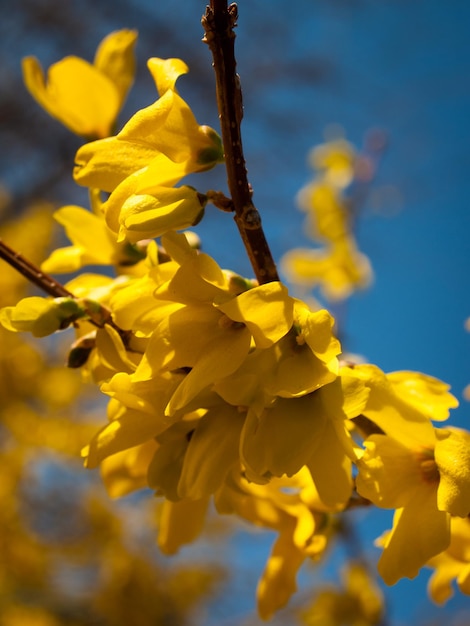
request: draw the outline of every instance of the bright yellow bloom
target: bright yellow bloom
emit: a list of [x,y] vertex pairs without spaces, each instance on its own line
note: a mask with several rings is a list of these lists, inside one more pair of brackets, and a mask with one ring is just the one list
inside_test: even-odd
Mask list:
[[82,456],[86,458],[86,466],[90,468],[97,467],[103,459],[122,451],[144,444],[163,432],[172,424],[172,420],[167,419],[164,414],[165,407],[174,390],[182,380],[184,374],[178,373],[161,375],[158,379],[150,381],[135,381],[130,373],[123,371],[119,371],[109,380],[102,384],[101,390],[112,398],[108,405],[108,415],[109,423],[102,428],[93,438],[89,445],[83,449]]
[[[117,234],[122,226],[121,211],[126,202],[132,203],[134,196],[157,195],[159,189],[169,188],[176,184],[187,172],[186,163],[176,163],[161,152],[151,160],[149,165],[141,168],[123,179],[118,167],[119,158],[115,172],[110,170],[109,191],[113,190],[108,199],[103,203],[102,207],[108,226]],[[100,171],[96,170],[96,183],[103,182]],[[108,180],[108,173],[104,172],[104,180]],[[116,176],[116,184],[113,188],[113,176]],[[108,163],[103,163],[105,168],[109,169]]]
[[125,266],[128,272],[131,266],[144,258],[144,253],[127,242],[118,243],[116,236],[107,226],[102,216],[93,213],[79,206],[65,206],[54,213],[55,220],[64,227],[66,233],[73,245],[55,250],[41,265],[42,270],[48,273],[64,273],[73,272],[87,265],[108,265]]
[[319,146],[312,151],[311,159],[313,167],[320,172],[312,182],[305,186],[298,194],[298,204],[307,214],[306,231],[313,240],[324,244],[323,248],[296,248],[287,252],[281,260],[281,269],[291,283],[302,288],[312,290],[319,287],[326,299],[339,300],[349,297],[353,291],[367,287],[372,280],[372,271],[368,258],[358,250],[353,233],[352,218],[347,200],[343,197],[343,190],[353,179],[355,170],[356,154],[349,143],[342,139]]
[[282,257],[281,264],[282,271],[291,283],[313,289],[318,286],[326,298],[333,301],[348,298],[357,288],[362,289],[368,286],[372,279],[372,272],[369,260],[366,256],[357,250],[354,240],[350,237],[346,237],[337,241],[334,245],[322,249],[304,248],[296,248],[289,251]]
[[[379,572],[387,584],[393,584],[402,577],[414,578],[427,561],[447,548],[450,540],[450,515],[464,517],[470,515],[470,433],[455,429],[429,430],[426,423],[409,422],[407,441],[384,435],[373,435],[364,442],[365,451],[358,463],[357,491],[379,507],[397,509],[392,530],[385,540],[383,553],[379,562]],[[400,435],[404,432],[401,426]]]
[[367,401],[368,391],[363,384],[352,378],[342,377],[301,398],[279,399],[267,407],[259,417],[250,409],[241,436],[240,449],[241,459],[246,468],[246,474],[249,480],[259,483],[267,482],[271,477],[292,476],[305,466],[310,470],[320,501],[331,510],[338,510],[344,507],[352,492],[352,459],[356,458],[355,448],[345,421],[361,413]]
[[391,436],[405,444],[413,446],[417,440],[417,435],[412,431],[415,425],[427,440],[434,440],[434,432],[430,421],[442,421],[448,418],[450,408],[458,407],[458,401],[449,391],[449,386],[436,378],[415,372],[404,371],[385,374],[376,366],[369,363],[347,367],[350,375],[363,381],[370,390],[369,398],[363,414],[377,426],[379,430]]
[[[148,65],[156,84],[160,97],[154,104],[137,112],[116,136],[86,144],[77,152],[74,178],[79,184],[111,192],[127,177],[150,165],[153,160],[162,154],[175,164],[177,175],[172,171],[168,174],[166,183],[170,185],[187,173],[209,169],[222,160],[223,156],[220,138],[213,129],[198,124],[190,108],[177,92],[175,84],[178,77],[188,71],[187,65],[178,59],[164,59],[149,59]],[[158,179],[161,184],[165,184],[165,179],[160,175]]]
[[[148,370],[155,372],[161,369],[192,368],[172,398],[166,410],[170,413],[182,408],[200,392],[234,373],[242,364],[248,355],[252,338],[257,346],[264,348],[273,344],[288,332],[292,323],[293,299],[289,297],[286,288],[278,282],[258,286],[235,297],[228,293],[228,283],[224,290],[204,280],[200,279],[206,289],[199,295],[201,300],[179,306],[162,320],[152,338],[138,374],[145,375]],[[194,274],[193,261],[181,266],[167,288],[173,295],[179,284],[186,289],[186,299],[198,284],[188,280]],[[201,254],[196,257],[198,265],[206,271],[214,263],[211,258]],[[220,293],[227,302],[217,307],[213,307],[213,298]],[[222,270],[212,267],[213,277]],[[205,300],[205,290],[209,298]],[[221,272],[220,279],[224,280]]]
[[252,524],[277,531],[278,536],[259,583],[257,591],[258,611],[262,619],[268,619],[288,602],[290,597],[296,590],[296,578],[298,570],[308,557],[318,561],[326,549],[331,531],[327,515],[319,512],[311,498],[314,491],[310,474],[306,468],[291,478],[272,479],[269,484],[259,485],[248,482],[238,468],[234,467],[221,488],[215,495],[215,504],[218,512],[224,514],[236,514]]
[[432,558],[427,564],[435,570],[429,582],[428,589],[430,595],[434,602],[438,604],[443,604],[453,595],[452,582],[455,579],[461,592],[470,596],[470,518],[451,517],[451,538],[449,547],[443,552]]
[[0,323],[10,331],[19,332],[29,331],[36,337],[44,337],[68,326],[78,319],[86,315],[84,308],[75,300],[71,298],[64,298],[48,299],[40,297],[29,297],[21,300],[13,307],[5,307],[0,310]]
[[261,350],[251,351],[243,365],[228,379],[222,379],[215,387],[216,392],[231,404],[238,406],[248,406],[259,416],[266,406],[270,405],[275,397],[294,398],[303,396],[333,381],[338,374],[338,361],[337,356],[341,350],[339,342],[332,332],[333,319],[328,312],[324,310],[313,312],[301,301],[294,299],[293,320],[292,329],[274,343]]
[[345,187],[351,183],[354,177],[357,154],[352,144],[343,138],[339,138],[314,147],[309,156],[309,161],[312,168],[322,173],[324,180],[330,185],[340,188]]
[[155,291],[156,300],[169,304],[162,308],[160,319],[155,318],[156,326],[141,364],[135,375],[138,380],[149,380],[164,371],[190,370],[166,409],[169,415],[181,409],[201,392],[224,378],[231,376],[246,359],[252,346],[263,350],[272,346],[290,331],[293,321],[294,302],[283,285],[276,281],[234,294],[232,276],[224,273],[211,257],[191,249],[185,238],[174,235],[163,237],[163,244],[181,265],[172,278]]
[[77,134],[87,138],[106,137],[110,135],[118,115],[134,77],[135,69],[134,48],[137,37],[136,31],[122,30],[110,34],[101,43],[96,53],[94,64],[73,56],[67,57],[50,67],[46,79],[36,57],[26,57],[23,61],[23,75],[26,86],[32,95],[47,112]]
[[209,403],[215,403],[206,410],[193,411],[156,437],[158,447],[149,465],[147,477],[149,486],[156,491],[157,495],[164,495],[169,501],[188,500],[197,500],[214,494],[221,486],[232,467],[238,463],[238,451],[240,434],[245,416],[233,408],[213,398]]
[[324,241],[327,243],[332,243],[350,236],[351,231],[348,212],[342,198],[340,190],[334,187],[322,179],[311,183],[299,191],[298,200],[300,208],[306,212],[308,221],[307,226],[310,236],[315,240]]
[[198,223],[203,216],[206,199],[193,188],[188,186],[182,186],[177,188],[169,187],[155,187],[151,188],[151,193],[145,193],[130,196],[122,205],[119,218],[120,226],[118,237],[119,242],[126,240],[135,243],[143,239],[159,237],[171,230],[184,230]]

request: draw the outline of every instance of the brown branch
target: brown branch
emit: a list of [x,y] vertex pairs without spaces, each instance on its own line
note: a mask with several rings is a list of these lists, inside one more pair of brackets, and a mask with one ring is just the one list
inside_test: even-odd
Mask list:
[[[43,272],[34,264],[19,253],[14,250],[0,238],[0,257],[21,274],[29,281],[54,298],[68,297],[77,300],[77,298],[60,283],[51,276]],[[127,331],[123,330],[116,325],[112,319],[111,311],[99,303],[93,303],[98,306],[94,312],[87,307],[88,321],[94,325],[101,328],[106,324],[110,325],[118,332],[122,339],[125,346],[128,346],[131,335],[131,331]]]
[[47,293],[55,298],[62,297],[74,297],[72,293],[70,292],[51,276],[43,272],[36,266],[22,255],[11,248],[0,239],[0,258],[4,259],[6,262],[20,273],[30,282],[34,284]]
[[234,51],[235,28],[237,17],[237,6],[233,2],[229,7],[226,0],[211,0],[202,19],[202,23],[205,33],[203,41],[207,43],[212,53],[216,80],[217,100],[224,148],[229,190],[233,203],[235,214],[235,219],[257,280],[261,284],[279,279],[274,261],[262,228],[260,215],[252,201],[252,192],[248,181],[242,145],[240,126],[243,114],[242,95],[239,78],[236,72],[236,63]]

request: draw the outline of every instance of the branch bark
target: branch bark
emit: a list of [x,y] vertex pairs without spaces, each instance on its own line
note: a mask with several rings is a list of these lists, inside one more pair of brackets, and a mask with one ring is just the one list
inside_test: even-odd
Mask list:
[[261,284],[279,279],[274,261],[262,227],[260,215],[252,200],[252,191],[248,181],[241,136],[241,122],[243,114],[242,94],[239,77],[236,71],[234,48],[235,35],[234,30],[238,18],[237,5],[233,3],[227,6],[227,0],[211,0],[202,19],[202,23],[205,33],[203,41],[207,43],[212,53],[216,80],[216,91],[228,181],[228,186],[233,203],[235,214],[234,218],[246,249],[257,280]]
[[[30,282],[38,287],[49,295],[55,298],[76,298],[73,294],[51,276],[41,271],[41,269],[9,246],[0,238],[0,257],[21,274]],[[101,328],[106,324],[110,325],[118,332],[122,339],[125,346],[128,347],[129,341],[132,333],[121,329],[113,322],[111,311],[104,306],[100,304],[95,314],[90,310],[90,315],[89,322],[94,325]]]
[[11,266],[24,276],[30,282],[34,284],[51,296],[56,298],[65,297],[75,297],[68,290],[52,277],[44,273],[36,266],[22,255],[14,250],[0,239],[0,258],[4,259]]

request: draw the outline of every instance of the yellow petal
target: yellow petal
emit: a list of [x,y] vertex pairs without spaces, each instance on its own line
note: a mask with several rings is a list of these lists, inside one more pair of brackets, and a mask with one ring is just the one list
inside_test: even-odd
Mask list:
[[163,59],[154,57],[149,59],[147,63],[148,68],[155,82],[159,95],[163,96],[168,90],[175,91],[175,85],[178,78],[182,75],[188,73],[189,69],[187,65],[180,59],[176,58]]
[[132,174],[148,165],[159,153],[151,144],[123,141],[116,137],[107,137],[107,138],[87,143],[78,150],[75,157],[75,167],[73,171],[74,181],[81,185],[99,189],[104,191],[111,192],[125,179]]
[[97,49],[94,60],[94,66],[110,79],[115,86],[119,94],[119,106],[121,107],[134,80],[136,62],[134,50],[137,39],[137,31],[123,29],[110,34],[103,39]]
[[225,479],[225,475],[238,458],[239,440],[244,418],[235,408],[225,405],[212,407],[200,420],[191,438],[185,456],[178,488],[178,492],[182,498],[197,499],[211,495]]
[[249,411],[246,419],[241,438],[240,451],[242,462],[246,465],[248,478],[256,482],[265,482],[272,476],[280,477],[285,474],[292,476],[298,472],[301,468],[311,457],[317,446],[321,445],[323,431],[325,426],[323,415],[318,412],[319,404],[313,394],[299,398],[288,399],[278,399],[273,406],[266,408],[259,419],[253,411]]
[[196,426],[198,420],[194,419],[189,421],[181,421],[174,424],[163,432],[157,439],[159,446],[148,468],[148,484],[150,488],[154,489],[157,495],[164,495],[166,499],[175,502],[182,499],[178,492],[178,486],[189,441]]
[[109,135],[119,110],[120,103],[117,90],[113,83],[96,68],[82,59],[70,56],[51,66],[48,72],[47,83],[39,63],[35,57],[28,57],[23,60],[23,75],[26,86],[33,96],[49,114],[56,118],[77,134],[87,137],[105,137]]
[[368,365],[357,365],[350,369],[349,376],[358,378],[363,381],[370,390],[369,398],[363,413],[382,430],[410,448],[415,448],[423,446],[433,449],[435,444],[434,429],[429,419],[427,411],[421,411],[417,409],[414,403],[408,403],[406,394],[403,398],[395,391],[394,386],[388,380],[387,376],[377,366],[366,364]]
[[393,585],[402,577],[415,578],[421,567],[432,557],[446,549],[450,540],[450,517],[447,513],[437,510],[436,506],[435,493],[429,490],[417,491],[415,498],[409,501],[404,509],[399,509],[395,515],[393,530],[388,538],[382,555],[378,564],[378,571],[385,582],[389,585]]
[[152,439],[161,431],[162,427],[161,422],[153,415],[133,409],[126,409],[120,417],[112,421],[101,429],[93,438],[88,446],[83,450],[82,455],[86,457],[85,466],[91,469],[97,467],[103,459],[122,451],[144,443]]
[[270,394],[285,397],[299,397],[311,392],[333,381],[336,377],[338,363],[336,359],[326,363],[318,358],[311,350],[307,344],[300,345],[296,344],[296,337],[292,334],[281,339],[272,349],[272,354],[261,354],[259,358],[260,366],[265,362],[267,367],[260,367],[257,378],[261,378],[263,386]]
[[307,306],[296,300],[295,310],[296,316],[300,329],[301,335],[317,357],[327,362],[329,362],[341,353],[341,347],[339,341],[333,336],[332,331],[334,320],[327,310],[322,310],[314,312],[310,311]]
[[221,304],[219,308],[232,320],[245,323],[251,332],[258,348],[267,348],[287,334],[293,323],[293,300],[288,294],[287,288],[279,282],[274,281],[254,288],[243,293],[228,302]]
[[[218,301],[228,299],[228,284],[224,274],[214,259],[205,253],[199,253],[188,248],[183,252],[174,246],[169,248],[173,254],[177,253],[176,257],[182,264],[171,280],[166,284],[161,286],[156,293],[157,298],[174,300],[183,303],[191,304],[209,303],[212,309],[212,304]],[[167,231],[162,241],[166,244],[175,233]]]
[[157,444],[153,439],[144,444],[115,454],[103,460],[101,464],[101,475],[103,482],[108,494],[111,498],[118,498],[127,495],[132,492],[147,486],[146,477],[148,465],[155,451]]
[[442,605],[453,596],[454,593],[452,585],[452,581],[460,576],[467,570],[466,577],[470,576],[470,564],[462,568],[463,563],[453,558],[446,551],[429,560],[428,565],[436,568],[428,584],[428,592],[432,599],[437,604]]
[[441,431],[436,431],[438,440],[435,449],[435,460],[437,464],[440,476],[438,492],[438,506],[440,510],[446,511],[456,516],[465,517],[470,514],[470,433],[463,430],[453,429],[446,429]]
[[183,230],[188,228],[199,221],[203,213],[203,204],[197,191],[187,185],[177,188],[162,188],[156,190],[155,195],[134,195],[129,197],[122,206],[119,218],[121,225],[118,240],[126,239],[132,242],[136,242],[143,239],[158,237],[171,230]]
[[458,401],[449,391],[449,385],[433,377],[418,372],[402,371],[387,373],[387,380],[391,383],[395,393],[408,403],[412,405],[420,411],[427,414],[430,419],[438,421],[446,420],[449,415],[449,409],[458,407]]
[[305,554],[293,544],[291,537],[288,533],[282,533],[275,543],[264,572],[259,582],[257,591],[258,611],[261,618],[266,621],[278,610],[287,604],[291,596],[297,590],[296,579],[297,573],[305,558]]
[[108,229],[103,219],[78,206],[65,206],[54,213],[55,220],[64,227],[68,237],[75,246],[72,247],[57,249],[42,263],[41,268],[46,272],[69,272],[74,271],[87,264],[113,264],[117,246],[116,239]]
[[99,354],[100,359],[104,365],[112,371],[132,373],[136,368],[136,364],[130,359],[131,353],[127,352],[121,337],[117,331],[108,324],[98,330],[96,336],[96,348]]
[[437,486],[425,484],[422,479],[419,461],[408,448],[392,438],[382,435],[372,435],[363,443],[366,449],[363,456],[357,463],[359,471],[356,482],[358,492],[363,496],[382,508],[401,508],[414,498],[419,491],[430,491],[436,495]]
[[352,493],[352,463],[346,455],[342,444],[337,435],[333,422],[329,420],[325,420],[320,442],[311,457],[306,464],[310,470],[317,490],[322,503],[333,510],[340,510],[345,507]]
[[202,391],[224,377],[228,376],[236,370],[247,356],[250,346],[250,336],[247,328],[229,328],[225,332],[216,334],[214,339],[207,343],[202,354],[173,395],[167,407],[167,412],[170,416],[174,411],[182,408]]
[[163,503],[159,521],[158,540],[159,547],[163,553],[169,555],[177,553],[181,546],[193,542],[199,535],[203,528],[209,502],[209,498],[203,498],[199,500],[185,500],[178,502],[170,502],[166,499]]

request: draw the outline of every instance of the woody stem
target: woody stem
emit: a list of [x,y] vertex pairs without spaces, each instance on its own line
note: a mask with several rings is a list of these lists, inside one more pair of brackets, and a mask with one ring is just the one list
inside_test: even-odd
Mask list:
[[43,272],[36,266],[22,255],[14,250],[0,239],[0,258],[4,259],[6,262],[20,273],[29,281],[37,286],[48,294],[54,297],[73,297],[73,295],[51,276]]
[[202,23],[205,33],[204,40],[208,45],[212,53],[216,80],[216,90],[227,174],[228,186],[233,204],[236,222],[256,277],[260,284],[279,280],[275,263],[264,234],[259,213],[252,201],[252,191],[248,181],[241,136],[241,122],[243,114],[242,95],[239,77],[236,71],[234,48],[235,35],[234,30],[237,18],[237,5],[233,3],[227,6],[227,0],[211,0],[202,19]]
[[[45,273],[38,267],[18,252],[13,249],[0,239],[0,257],[21,274],[30,282],[38,287],[49,295],[55,298],[75,298],[75,296],[51,276]],[[99,305],[98,320],[90,313],[90,323],[98,327],[102,327],[107,324],[113,327],[120,335],[123,340],[125,346],[128,344],[130,337],[130,331],[124,331],[115,324],[112,319],[111,313],[104,305]]]

